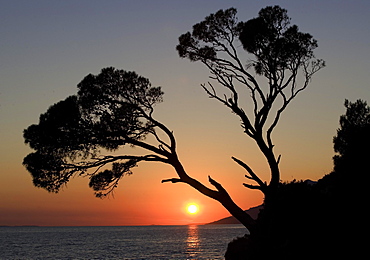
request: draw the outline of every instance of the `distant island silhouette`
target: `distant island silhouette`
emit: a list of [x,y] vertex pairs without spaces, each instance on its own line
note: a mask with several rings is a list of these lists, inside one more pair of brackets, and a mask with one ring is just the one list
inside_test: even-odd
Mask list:
[[[231,216],[229,217],[223,218],[219,220],[208,223],[205,225],[209,225],[226,224],[241,224],[235,217]],[[244,211],[249,214],[253,219],[257,219],[259,213],[262,208],[263,210],[263,205],[259,205],[259,206],[252,207],[247,210]]]

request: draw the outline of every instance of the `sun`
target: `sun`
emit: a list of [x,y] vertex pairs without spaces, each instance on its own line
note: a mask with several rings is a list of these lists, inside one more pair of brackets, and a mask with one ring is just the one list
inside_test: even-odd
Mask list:
[[187,212],[190,214],[194,214],[198,213],[199,209],[198,205],[197,205],[193,203],[189,204],[187,206]]

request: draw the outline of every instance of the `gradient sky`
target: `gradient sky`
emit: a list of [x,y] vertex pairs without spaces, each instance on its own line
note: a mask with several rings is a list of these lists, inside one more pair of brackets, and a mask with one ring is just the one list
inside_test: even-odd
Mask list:
[[[22,165],[23,157],[32,151],[23,143],[22,131],[28,126],[38,122],[39,115],[54,103],[76,93],[76,85],[89,73],[98,74],[101,68],[109,66],[134,71],[150,79],[153,85],[161,85],[165,93],[165,101],[156,107],[156,117],[174,131],[178,144],[179,156],[189,174],[206,184],[208,174],[224,185],[236,202],[243,208],[259,205],[262,201],[261,193],[243,188],[244,171],[230,159],[233,155],[248,163],[263,179],[268,180],[268,168],[256,145],[242,133],[238,119],[223,106],[214,100],[210,100],[199,85],[208,81],[208,72],[202,65],[180,59],[175,50],[177,38],[206,16],[222,8],[237,7],[240,22],[257,16],[258,11],[265,6],[277,4],[287,9],[293,23],[298,25],[302,31],[311,33],[318,41],[317,57],[326,60],[328,66],[315,75],[309,88],[295,99],[288,108],[274,134],[276,154],[282,154],[281,166],[282,180],[303,179],[317,180],[331,171],[333,151],[332,139],[338,127],[339,116],[345,112],[343,104],[346,98],[352,101],[360,98],[370,102],[370,1],[336,1],[332,0],[296,1],[248,1],[154,0],[140,1],[62,1],[50,0],[0,1],[0,140],[2,148],[0,152],[0,225],[138,225],[204,223],[228,216],[227,211],[217,202],[203,196],[184,184],[161,183],[162,179],[175,177],[175,173],[169,165],[142,163],[131,176],[123,178],[113,198],[101,200],[95,198],[86,178],[73,178],[65,189],[58,194],[51,194],[43,190],[33,187],[31,177]],[[200,206],[200,213],[191,216],[184,211],[188,202],[197,202]]]

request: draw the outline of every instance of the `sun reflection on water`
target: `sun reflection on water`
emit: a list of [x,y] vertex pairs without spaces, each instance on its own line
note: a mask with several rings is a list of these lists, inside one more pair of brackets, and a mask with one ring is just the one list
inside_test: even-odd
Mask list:
[[188,228],[186,244],[186,249],[187,259],[197,259],[198,256],[201,250],[199,235],[199,229],[197,225],[189,225]]

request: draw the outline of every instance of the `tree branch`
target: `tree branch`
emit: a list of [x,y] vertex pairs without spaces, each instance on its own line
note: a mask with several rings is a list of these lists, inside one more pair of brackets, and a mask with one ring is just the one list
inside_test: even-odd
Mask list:
[[129,143],[140,147],[155,153],[166,157],[170,156],[171,153],[163,149],[161,149],[152,145],[138,140],[128,139],[128,143]]
[[185,171],[182,165],[179,161],[177,157],[170,158],[170,163],[175,169],[179,177],[180,178],[173,178],[162,180],[162,183],[166,182],[177,183],[185,183],[189,185],[204,195],[210,198],[214,199],[219,202],[248,229],[251,230],[255,224],[255,222],[246,212],[236,205],[230,196],[220,183],[217,182],[209,176],[208,178],[211,185],[212,185],[218,190],[213,190],[207,187],[195,179],[191,178]]
[[234,157],[232,157],[233,160],[245,169],[247,170],[247,172],[252,176],[248,176],[246,175],[247,178],[250,179],[254,180],[260,186],[256,186],[244,184],[244,186],[249,187],[253,187],[251,188],[255,189],[255,187],[259,187],[259,189],[263,191],[264,190],[267,188],[266,184],[259,178],[249,166],[240,160]]
[[91,159],[95,161],[89,162],[83,162],[79,164],[66,164],[66,168],[79,168],[88,169],[97,167],[101,167],[107,164],[112,163],[116,161],[123,160],[129,160],[146,161],[154,161],[166,163],[170,162],[165,158],[155,155],[134,156],[128,155],[122,155],[120,156],[104,156],[100,158],[93,158]]
[[158,147],[162,150],[167,152],[171,152],[167,150],[166,149],[166,148],[170,150],[171,150],[171,146],[169,145],[160,138],[155,130],[156,129],[151,129],[149,132],[153,135],[160,144]]
[[226,194],[227,194],[226,190],[222,187],[222,185],[213,179],[209,176],[208,175],[208,179],[210,183],[211,184],[220,192]]
[[165,179],[160,182],[162,183],[169,182],[176,183],[180,183],[178,182],[184,183],[186,182],[178,178],[172,178],[170,179]]
[[244,183],[243,184],[244,186],[250,189],[257,189],[262,191],[262,188],[260,186],[252,185]]

